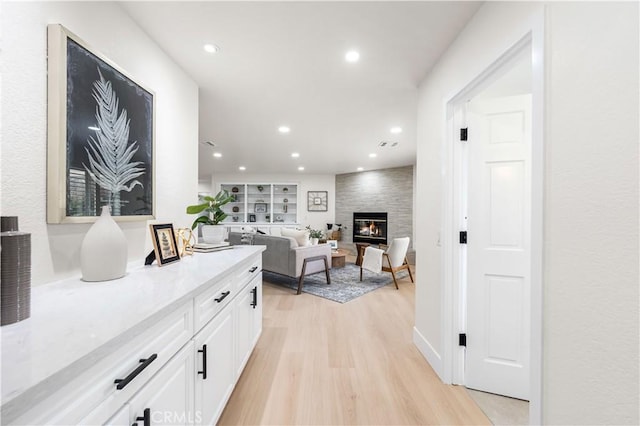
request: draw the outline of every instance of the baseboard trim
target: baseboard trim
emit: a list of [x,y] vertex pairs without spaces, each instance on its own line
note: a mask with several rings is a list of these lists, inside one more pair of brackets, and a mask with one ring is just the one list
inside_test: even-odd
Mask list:
[[420,352],[436,373],[443,382],[442,371],[442,360],[440,355],[433,347],[426,338],[422,335],[418,329],[414,325],[413,330],[413,341],[416,346]]

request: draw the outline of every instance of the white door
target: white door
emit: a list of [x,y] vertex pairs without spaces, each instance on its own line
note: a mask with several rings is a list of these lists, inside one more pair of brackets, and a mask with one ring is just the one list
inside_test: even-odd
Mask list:
[[529,395],[531,231],[531,95],[523,95],[501,98],[473,100],[467,106],[469,168],[468,185],[468,223],[467,338],[465,369],[465,385],[470,388],[527,400]]

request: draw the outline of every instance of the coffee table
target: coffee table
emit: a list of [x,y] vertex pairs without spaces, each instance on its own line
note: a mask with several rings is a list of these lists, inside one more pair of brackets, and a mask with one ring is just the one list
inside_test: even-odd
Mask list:
[[346,255],[349,253],[347,250],[341,249],[337,249],[339,250],[333,250],[331,255],[332,257],[332,268],[340,268],[345,266],[346,259]]

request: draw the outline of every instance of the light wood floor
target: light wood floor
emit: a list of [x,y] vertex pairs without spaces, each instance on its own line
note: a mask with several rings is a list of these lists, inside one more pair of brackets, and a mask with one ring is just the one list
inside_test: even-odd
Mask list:
[[277,425],[292,424],[312,424],[317,425],[426,424],[491,424],[462,387],[443,385],[436,375],[412,343],[412,330],[414,323],[414,285],[407,278],[400,281],[400,291],[391,284],[344,304],[303,293],[297,297],[294,291],[265,282],[263,288],[263,333],[219,421],[220,425],[259,424]]

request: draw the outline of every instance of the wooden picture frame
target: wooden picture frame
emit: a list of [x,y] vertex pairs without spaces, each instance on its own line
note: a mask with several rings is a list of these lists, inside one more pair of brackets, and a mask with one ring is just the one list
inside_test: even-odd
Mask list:
[[47,170],[47,223],[79,223],[94,222],[100,214],[102,205],[110,205],[112,218],[117,221],[141,221],[155,218],[155,94],[104,56],[90,47],[78,37],[59,24],[49,24],[48,28],[48,115]]
[[328,191],[308,191],[308,203],[307,210],[310,212],[324,212],[328,211]]
[[172,224],[149,224],[155,254],[158,266],[163,266],[169,263],[180,260],[179,250],[176,239],[175,233]]

